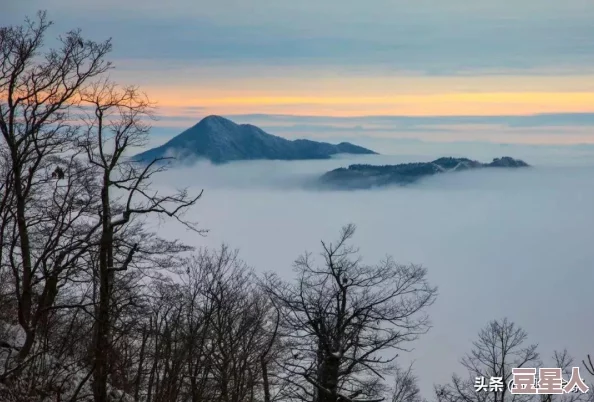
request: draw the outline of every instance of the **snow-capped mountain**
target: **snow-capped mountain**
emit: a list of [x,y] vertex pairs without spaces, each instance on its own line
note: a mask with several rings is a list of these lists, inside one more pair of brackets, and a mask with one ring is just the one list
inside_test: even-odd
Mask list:
[[157,158],[172,156],[181,162],[198,158],[204,158],[216,163],[224,163],[229,161],[266,159],[273,160],[293,160],[326,159],[336,154],[377,154],[373,151],[347,142],[336,144],[312,141],[304,139],[292,140],[269,134],[254,125],[244,124],[237,124],[230,120],[219,116],[211,115],[203,119],[194,126],[186,130],[163,145],[136,155],[133,159],[143,162],[149,162]]

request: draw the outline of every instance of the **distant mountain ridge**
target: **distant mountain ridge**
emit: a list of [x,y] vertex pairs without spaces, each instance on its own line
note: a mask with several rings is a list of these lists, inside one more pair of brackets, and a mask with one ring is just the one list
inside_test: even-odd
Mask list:
[[243,160],[293,160],[328,159],[333,155],[342,153],[355,154],[378,154],[374,151],[346,142],[333,144],[302,139],[290,140],[267,133],[254,125],[246,124],[237,124],[232,121],[220,116],[211,115],[204,118],[198,123],[175,137],[163,145],[138,154],[133,159],[142,162],[150,162],[156,158],[175,156],[180,161],[196,158],[205,158],[214,163],[222,163]]
[[404,185],[412,183],[424,177],[444,173],[483,168],[511,168],[530,167],[524,161],[508,157],[496,158],[491,162],[486,164],[466,158],[443,157],[430,162],[406,163],[402,164],[377,166],[371,165],[351,165],[346,168],[339,168],[328,172],[320,177],[319,184],[324,187],[338,189],[365,189],[389,185]]

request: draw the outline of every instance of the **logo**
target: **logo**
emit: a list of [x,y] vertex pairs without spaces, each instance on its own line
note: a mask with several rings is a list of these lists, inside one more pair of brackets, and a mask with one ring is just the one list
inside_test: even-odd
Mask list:
[[[511,394],[541,394],[548,395],[574,393],[579,392],[586,393],[590,389],[585,383],[581,377],[579,371],[579,367],[573,367],[570,379],[565,381],[561,368],[538,368],[538,378],[536,368],[512,368],[512,379],[508,382],[507,387]],[[477,392],[502,392],[504,387],[503,378],[492,376],[488,380],[484,377],[476,377],[474,387]]]

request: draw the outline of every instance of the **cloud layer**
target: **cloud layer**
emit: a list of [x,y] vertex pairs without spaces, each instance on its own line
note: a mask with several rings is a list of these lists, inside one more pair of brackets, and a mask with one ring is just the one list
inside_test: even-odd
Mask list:
[[[60,18],[60,24],[83,24],[90,34],[104,36],[107,31],[117,39],[116,56],[123,57],[202,61],[207,60],[232,61],[286,62],[307,65],[331,64],[336,65],[384,65],[392,69],[423,71],[429,74],[449,74],[478,69],[579,67],[591,71],[594,46],[589,39],[593,33],[594,6],[586,0],[572,0],[563,2],[535,0],[476,1],[471,4],[462,0],[443,2],[428,1],[377,0],[372,3],[310,0],[295,2],[260,0],[246,2],[234,0],[198,2],[183,0],[165,3],[154,1],[104,1],[100,4],[67,0],[53,0],[50,4]],[[11,17],[38,7],[48,7],[47,2],[32,0],[19,7],[12,4]]]
[[[272,134],[290,139],[303,138],[322,140],[332,142],[348,141],[373,148],[379,145],[390,148],[396,141],[400,147],[404,143],[427,141],[440,143],[457,142],[489,142],[493,143],[581,145],[594,143],[592,132],[594,125],[594,114],[588,113],[579,114],[570,113],[566,114],[546,114],[522,116],[385,116],[342,117],[320,116],[270,115],[264,114],[242,115],[223,115],[239,124],[253,124]],[[205,114],[203,110],[175,111],[165,109],[154,125],[151,135],[151,146],[161,145],[171,138],[197,123]]]
[[[554,349],[566,348],[580,360],[591,348],[592,322],[581,315],[590,303],[590,287],[594,280],[594,250],[590,245],[594,216],[594,166],[591,152],[586,149],[509,147],[505,153],[496,145],[465,156],[482,160],[505,154],[522,157],[535,168],[515,171],[482,171],[436,176],[411,187],[351,192],[320,192],[303,190],[302,183],[328,169],[356,162],[371,162],[371,157],[311,162],[247,162],[216,167],[201,163],[189,170],[173,170],[161,176],[155,184],[160,187],[189,186],[195,191],[205,187],[204,197],[187,217],[211,230],[207,237],[194,236],[175,225],[159,226],[162,234],[183,239],[197,245],[215,246],[224,241],[240,249],[242,258],[261,272],[273,270],[290,279],[292,261],[305,250],[318,253],[321,239],[333,240],[342,225],[352,222],[359,226],[355,239],[366,262],[373,263],[390,253],[401,263],[417,263],[428,267],[430,280],[441,288],[439,299],[431,311],[434,327],[405,359],[415,359],[424,392],[430,392],[432,383],[447,381],[452,372],[459,369],[458,360],[469,348],[478,330],[489,320],[507,316],[530,332],[530,341],[538,343],[545,362]],[[417,147],[415,153],[378,157],[375,163],[394,163],[416,160],[429,160],[448,151]],[[460,153],[472,148],[459,148]]]

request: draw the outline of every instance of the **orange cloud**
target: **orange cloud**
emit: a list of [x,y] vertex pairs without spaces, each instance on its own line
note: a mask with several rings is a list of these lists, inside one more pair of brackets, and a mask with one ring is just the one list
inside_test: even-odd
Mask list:
[[357,71],[320,66],[309,69],[301,66],[235,65],[202,65],[172,64],[167,66],[148,61],[144,64],[128,61],[124,70],[118,70],[119,81],[138,84],[164,109],[174,110],[184,107],[203,107],[199,114],[241,114],[248,113],[345,116],[370,115],[406,115],[415,116],[438,115],[522,115],[544,113],[594,112],[594,75],[575,75],[571,73],[534,71],[509,72],[505,75],[490,74],[461,76],[427,76],[404,71],[395,72],[383,71],[374,65]]
[[160,106],[170,109],[192,106],[198,106],[204,108],[201,114],[230,114],[263,113],[321,116],[396,115],[421,116],[439,115],[444,116],[467,115],[523,115],[543,113],[561,113],[594,112],[594,92],[531,92],[517,93],[511,92],[489,93],[450,93],[413,95],[357,96],[350,95],[339,96],[323,93],[318,95],[300,96],[291,95],[281,96],[248,94],[232,96],[205,96],[201,97],[185,96],[181,93],[160,93],[156,91],[152,94]]

